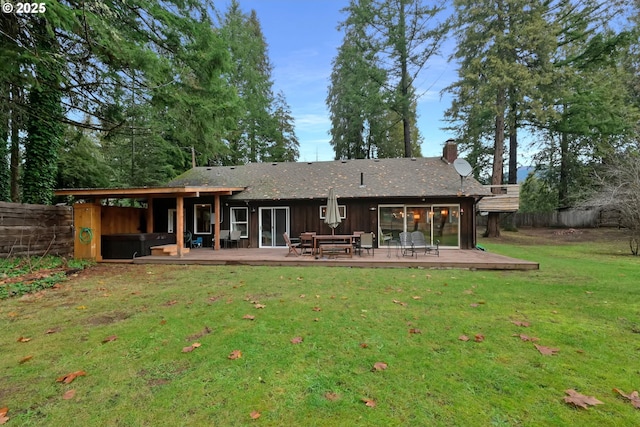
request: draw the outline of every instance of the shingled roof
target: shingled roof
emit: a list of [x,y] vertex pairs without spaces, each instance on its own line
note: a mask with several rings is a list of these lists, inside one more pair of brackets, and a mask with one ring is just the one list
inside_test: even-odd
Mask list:
[[[457,196],[460,189],[460,177],[452,165],[439,157],[422,158],[366,159],[338,161],[308,162],[256,163],[238,166],[196,167],[186,172],[166,185],[173,187],[191,186],[204,187],[245,187],[244,191],[234,194],[232,198],[241,200],[296,199],[321,199],[327,197],[328,189],[333,187],[339,198],[433,197]],[[464,188],[465,197],[485,196],[491,193],[474,179],[470,177],[465,179]]]

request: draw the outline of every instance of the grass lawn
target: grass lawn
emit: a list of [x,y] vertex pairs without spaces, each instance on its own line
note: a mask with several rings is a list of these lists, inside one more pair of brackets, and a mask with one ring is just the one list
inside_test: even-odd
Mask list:
[[[0,326],[4,336],[0,351],[0,408],[7,407],[8,426],[547,426],[640,426],[640,411],[612,389],[630,393],[640,387],[640,257],[631,257],[623,238],[596,243],[588,235],[578,240],[532,237],[523,233],[505,233],[502,239],[480,241],[488,250],[541,263],[539,271],[505,272],[447,270],[293,267],[97,265],[70,277],[55,288],[0,301]],[[563,402],[567,388],[596,398],[604,403],[584,410]],[[535,345],[559,350],[553,355],[542,355]],[[72,382],[56,381],[71,373],[79,374]]]

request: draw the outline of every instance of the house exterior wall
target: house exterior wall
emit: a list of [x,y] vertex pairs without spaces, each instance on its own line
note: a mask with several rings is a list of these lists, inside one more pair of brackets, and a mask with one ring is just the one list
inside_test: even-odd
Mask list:
[[[373,232],[378,234],[378,224],[379,206],[384,205],[430,206],[447,205],[460,205],[459,228],[459,248],[472,250],[475,246],[475,215],[473,198],[426,198],[349,199],[339,199],[338,204],[346,207],[346,217],[335,230],[335,234],[351,234],[356,231]],[[319,234],[330,234],[331,230],[320,217],[320,207],[326,205],[326,200],[285,200],[239,201],[226,198],[221,198],[222,213],[221,230],[231,229],[231,208],[246,208],[248,213],[249,238],[243,238],[240,247],[260,247],[259,218],[260,208],[285,207],[289,208],[289,235],[296,238],[303,232],[314,231]],[[199,198],[186,198],[184,203],[186,228],[196,237],[202,237],[204,247],[212,247],[213,234],[196,234],[194,228],[194,213],[196,204],[210,204],[213,210],[214,202],[213,197],[201,197]],[[176,207],[175,199],[154,199],[154,232],[168,232],[168,211]]]

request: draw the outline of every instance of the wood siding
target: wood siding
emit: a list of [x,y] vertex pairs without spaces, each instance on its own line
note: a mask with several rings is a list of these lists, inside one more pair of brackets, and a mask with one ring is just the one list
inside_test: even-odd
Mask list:
[[8,203],[0,202],[0,257],[21,256],[41,256],[47,254],[63,256],[71,256],[73,252],[73,220],[71,207]]
[[[395,198],[382,200],[374,199],[339,199],[338,204],[346,206],[346,217],[336,229],[336,234],[350,234],[356,231],[373,232],[377,234],[378,230],[378,205],[459,205],[463,213],[459,219],[460,234],[459,247],[463,249],[475,249],[475,213],[473,199],[469,198],[440,198],[436,199],[422,198]],[[292,237],[297,237],[303,232],[314,231],[319,234],[330,234],[331,230],[320,217],[320,207],[326,204],[326,200],[266,200],[259,203],[253,201],[248,203],[222,199],[222,216],[221,229],[230,229],[230,207],[247,207],[249,214],[249,238],[242,240],[241,247],[250,248],[259,248],[259,207],[288,207],[290,211],[290,225],[289,232]],[[154,203],[154,232],[167,232],[168,210],[175,209],[175,200],[165,199],[160,200],[156,199]],[[198,203],[213,204],[213,198],[202,197],[197,199],[193,198],[185,198],[185,220],[187,230],[193,232],[193,220],[194,204]],[[212,235],[197,234],[203,238],[204,246],[212,247]]]

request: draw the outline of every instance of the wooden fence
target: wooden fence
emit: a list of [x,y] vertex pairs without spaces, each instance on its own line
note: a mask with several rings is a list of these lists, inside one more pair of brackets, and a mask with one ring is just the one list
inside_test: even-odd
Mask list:
[[[540,213],[505,213],[501,214],[501,222],[502,226],[531,227],[586,228],[609,227],[620,227],[620,221],[619,212],[613,210],[599,209],[571,209],[571,210]],[[486,216],[479,216],[477,222],[478,226],[486,226]]]
[[0,258],[5,258],[13,256],[41,256],[47,254],[69,257],[73,256],[73,246],[74,242],[73,229],[73,212],[70,206],[56,206],[21,204],[0,202]]

